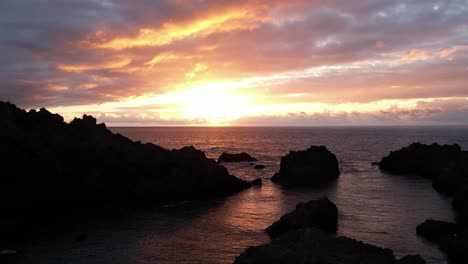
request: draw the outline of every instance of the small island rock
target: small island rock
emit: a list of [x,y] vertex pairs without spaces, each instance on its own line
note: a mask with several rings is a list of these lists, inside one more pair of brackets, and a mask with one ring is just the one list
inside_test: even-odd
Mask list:
[[338,211],[336,205],[327,198],[325,197],[317,200],[312,200],[306,203],[298,203],[295,210],[282,216],[281,218],[266,229],[267,234],[273,238],[285,233],[299,229],[309,227],[315,227],[331,233],[336,233],[338,221]]
[[247,153],[244,152],[240,153],[227,153],[223,152],[218,159],[218,163],[225,162],[244,162],[257,161],[257,159],[256,159]]
[[271,178],[272,181],[288,186],[295,186],[321,184],[330,182],[336,179],[340,174],[338,163],[336,156],[332,153],[324,146],[311,146],[310,148],[300,151],[293,151],[281,158],[280,171]]

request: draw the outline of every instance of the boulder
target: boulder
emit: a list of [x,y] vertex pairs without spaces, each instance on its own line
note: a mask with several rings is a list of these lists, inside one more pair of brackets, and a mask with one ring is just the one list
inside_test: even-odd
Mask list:
[[336,179],[340,174],[338,163],[336,156],[332,153],[324,146],[311,146],[310,148],[300,151],[292,151],[281,159],[280,170],[270,179],[273,181],[288,186],[296,186],[320,184],[328,183]]
[[277,237],[285,233],[307,227],[313,227],[321,229],[326,232],[333,233],[337,231],[338,217],[338,211],[336,205],[327,198],[325,197],[317,200],[312,200],[306,203],[298,203],[295,210],[282,216],[281,218],[266,229],[266,231],[270,237]]
[[333,264],[340,264],[344,263],[351,264],[355,263],[366,264],[397,264],[396,259],[391,250],[377,247],[346,237],[336,237],[316,228],[303,228],[283,235],[267,244],[248,248],[247,250],[235,259],[234,264],[284,264],[288,263]]
[[251,156],[249,154],[244,152],[240,153],[233,153],[235,154],[227,153],[223,152],[218,159],[218,163],[225,162],[245,162],[256,161],[258,160]]

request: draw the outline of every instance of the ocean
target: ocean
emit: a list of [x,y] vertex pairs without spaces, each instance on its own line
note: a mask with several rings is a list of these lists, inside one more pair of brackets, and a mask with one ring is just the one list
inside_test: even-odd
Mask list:
[[[338,235],[343,235],[379,246],[392,249],[397,257],[409,254],[420,254],[429,263],[448,263],[436,246],[416,236],[416,226],[428,218],[451,221],[454,217],[450,198],[436,192],[428,180],[420,177],[403,175],[397,176],[384,173],[370,163],[379,160],[390,152],[417,141],[427,143],[459,144],[468,151],[468,127],[433,127],[168,127],[110,128],[113,132],[120,133],[134,140],[153,143],[169,149],[192,145],[206,153],[207,157],[216,159],[222,152],[247,152],[259,160],[256,164],[266,165],[265,169],[256,171],[250,163],[224,163],[231,174],[246,180],[252,180],[259,177],[263,179],[263,186],[249,189],[225,198],[205,201],[186,201],[161,205],[110,219],[98,219],[79,232],[87,233],[87,239],[81,242],[74,241],[76,229],[43,239],[30,245],[21,263],[69,264],[74,263],[230,263],[248,247],[268,242],[264,229],[295,207],[296,203],[326,196],[337,205],[339,212]],[[267,180],[279,169],[280,159],[291,150],[305,149],[312,145],[324,145],[337,156],[341,172],[339,179],[329,186],[318,188],[283,188]]]

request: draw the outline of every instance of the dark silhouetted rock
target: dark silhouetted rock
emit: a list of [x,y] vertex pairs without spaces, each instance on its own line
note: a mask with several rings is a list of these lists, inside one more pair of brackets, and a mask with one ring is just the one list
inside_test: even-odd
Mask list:
[[261,186],[262,184],[262,179],[260,178],[258,178],[254,180],[251,182],[252,187],[253,186]]
[[307,227],[313,227],[321,229],[327,232],[335,233],[337,229],[338,217],[338,211],[336,206],[327,198],[325,197],[318,200],[312,200],[306,203],[298,203],[295,210],[282,216],[281,218],[266,229],[266,232],[272,237],[276,237],[285,233]]
[[346,237],[336,237],[314,228],[305,228],[285,234],[267,244],[248,248],[247,250],[235,259],[234,264],[284,264],[288,263],[333,264],[396,264],[397,262],[391,250],[381,248],[371,245]]
[[418,143],[414,143],[397,151],[393,151],[379,162],[379,166],[381,170],[395,174],[413,174],[432,179],[434,188],[439,191],[452,194],[457,191],[458,187],[464,185],[468,179],[468,154],[462,151],[459,145],[440,145],[436,143],[429,145]]
[[230,154],[232,153],[227,153],[223,152],[218,159],[218,162],[243,162],[258,161],[255,158],[244,152],[240,153]]
[[299,185],[297,186],[306,185],[323,184],[335,180],[340,174],[338,163],[336,156],[332,153],[324,146],[312,146],[306,150],[298,151],[292,151],[281,159],[280,171],[271,178],[272,181],[288,186]]
[[397,261],[397,264],[424,264],[426,263],[424,259],[419,255],[408,255],[403,257]]
[[103,124],[97,124],[96,119],[91,116],[85,115],[66,124],[61,116],[49,112],[43,108],[39,111],[32,110],[28,112],[17,108],[14,104],[0,102],[0,156],[2,163],[0,198],[9,203],[2,203],[1,208],[9,207],[14,208],[43,206],[56,207],[65,202],[70,206],[79,205],[111,204],[151,202],[165,200],[194,199],[232,194],[250,186],[250,184],[229,174],[226,168],[207,158],[203,152],[191,147],[171,151],[149,143],[134,142],[122,135],[113,133]]
[[432,242],[437,244],[441,250],[445,252],[451,260],[455,263],[467,263],[468,257],[468,234],[466,229],[454,223],[439,221],[431,220],[427,220],[423,223],[417,227],[417,234]]
[[265,168],[265,166],[260,164],[258,164],[254,166],[254,168],[260,170]]
[[344,236],[337,237],[332,233],[336,231],[337,221],[337,209],[335,205],[326,198],[318,199],[305,203],[301,203],[297,205],[297,209],[285,215],[266,230],[271,235],[274,226],[274,237],[271,242],[261,245],[247,248],[244,252],[235,259],[234,264],[284,264],[293,263],[316,264],[370,264],[425,263],[421,257],[417,256],[407,256],[397,261],[391,250],[378,247],[355,240]]
[[374,166],[378,166],[379,164],[379,162],[372,162],[371,165]]
[[416,227],[417,234],[422,236],[426,239],[433,242],[438,242],[451,237],[455,236],[458,232],[458,228],[456,224],[448,222],[433,220],[427,220],[421,224]]
[[457,223],[451,223],[440,221],[428,220],[421,224],[417,228],[417,233],[424,238],[437,244],[447,254],[450,259],[456,263],[468,263],[468,156],[468,152],[462,151],[460,145],[440,145],[435,143],[430,145],[418,143],[414,143],[406,147],[392,152],[386,157],[382,159],[379,165],[382,170],[395,174],[412,174],[421,176],[432,180],[432,185],[437,191],[452,195],[454,198],[452,203],[457,216]]

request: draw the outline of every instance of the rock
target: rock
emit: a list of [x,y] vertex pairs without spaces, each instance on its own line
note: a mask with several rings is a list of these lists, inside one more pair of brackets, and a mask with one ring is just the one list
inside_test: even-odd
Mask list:
[[379,164],[379,162],[372,162],[371,165],[374,166],[378,166]]
[[448,222],[431,220],[427,220],[421,224],[417,228],[417,234],[432,242],[437,244],[443,252],[445,252],[451,260],[455,263],[468,263],[468,232],[466,228],[465,229],[457,224]]
[[252,187],[253,186],[261,186],[262,184],[262,179],[260,178],[258,178],[254,180],[251,182]]
[[0,102],[0,157],[2,161],[2,167],[0,191],[0,199],[10,201],[1,205],[0,209],[43,206],[58,207],[58,202],[67,203],[69,208],[80,206],[110,205],[150,203],[163,200],[196,199],[215,196],[223,196],[248,188],[251,184],[229,174],[226,168],[207,158],[203,152],[192,147],[188,147],[171,151],[149,143],[134,142],[122,135],[113,133],[103,124],[98,124],[94,117],[85,115],[66,124],[61,116],[51,113],[44,109],[26,112],[9,103]]
[[271,178],[272,181],[288,186],[295,186],[321,184],[330,182],[336,179],[340,174],[338,163],[336,156],[332,153],[324,146],[312,146],[306,150],[298,151],[292,151],[281,159],[280,171]]
[[223,152],[218,159],[218,163],[225,162],[243,162],[258,161],[255,158],[244,152],[240,153],[230,154],[232,153],[227,153]]
[[414,143],[397,151],[392,151],[389,155],[385,157],[380,161],[379,166],[381,170],[395,174],[413,174],[432,179],[434,188],[439,191],[451,194],[457,191],[458,187],[463,185],[468,179],[468,153],[462,151],[460,146],[456,144],[452,145],[440,145],[436,143],[429,145],[418,143]]
[[456,224],[448,222],[433,220],[427,220],[418,226],[416,230],[418,235],[422,236],[426,239],[433,242],[439,242],[445,239],[450,238],[454,236],[458,233],[458,228]]
[[452,203],[454,209],[456,213],[457,219],[457,223],[458,223],[463,226],[468,228],[468,187],[465,186],[458,191],[457,192],[454,196]]
[[397,261],[397,264],[424,264],[426,263],[424,259],[419,255],[408,255],[403,257]]
[[267,228],[268,233],[275,231],[272,241],[266,244],[247,248],[244,252],[235,259],[234,264],[282,264],[293,263],[316,264],[373,264],[377,263],[382,264],[394,264],[425,263],[423,259],[419,256],[407,256],[397,261],[391,250],[371,245],[343,236],[337,237],[332,233],[336,231],[337,219],[337,209],[335,205],[326,198],[298,204],[296,210],[283,216],[280,220],[274,223],[271,227]]
[[254,166],[254,169],[256,169],[260,170],[265,168],[265,166],[260,164],[258,164]]
[[288,232],[308,227],[313,227],[321,229],[327,232],[333,233],[337,231],[338,217],[338,211],[336,205],[325,197],[317,200],[312,200],[306,203],[298,203],[295,210],[282,216],[281,218],[266,229],[266,232],[273,238]]
[[346,237],[334,237],[321,230],[314,228],[306,228],[293,231],[281,236],[267,244],[248,248],[247,250],[235,259],[234,264],[264,264],[268,263],[275,264],[297,263],[324,264],[340,264],[345,263],[350,264],[354,263],[367,264],[396,264],[397,262],[391,250],[381,248],[371,245]]

